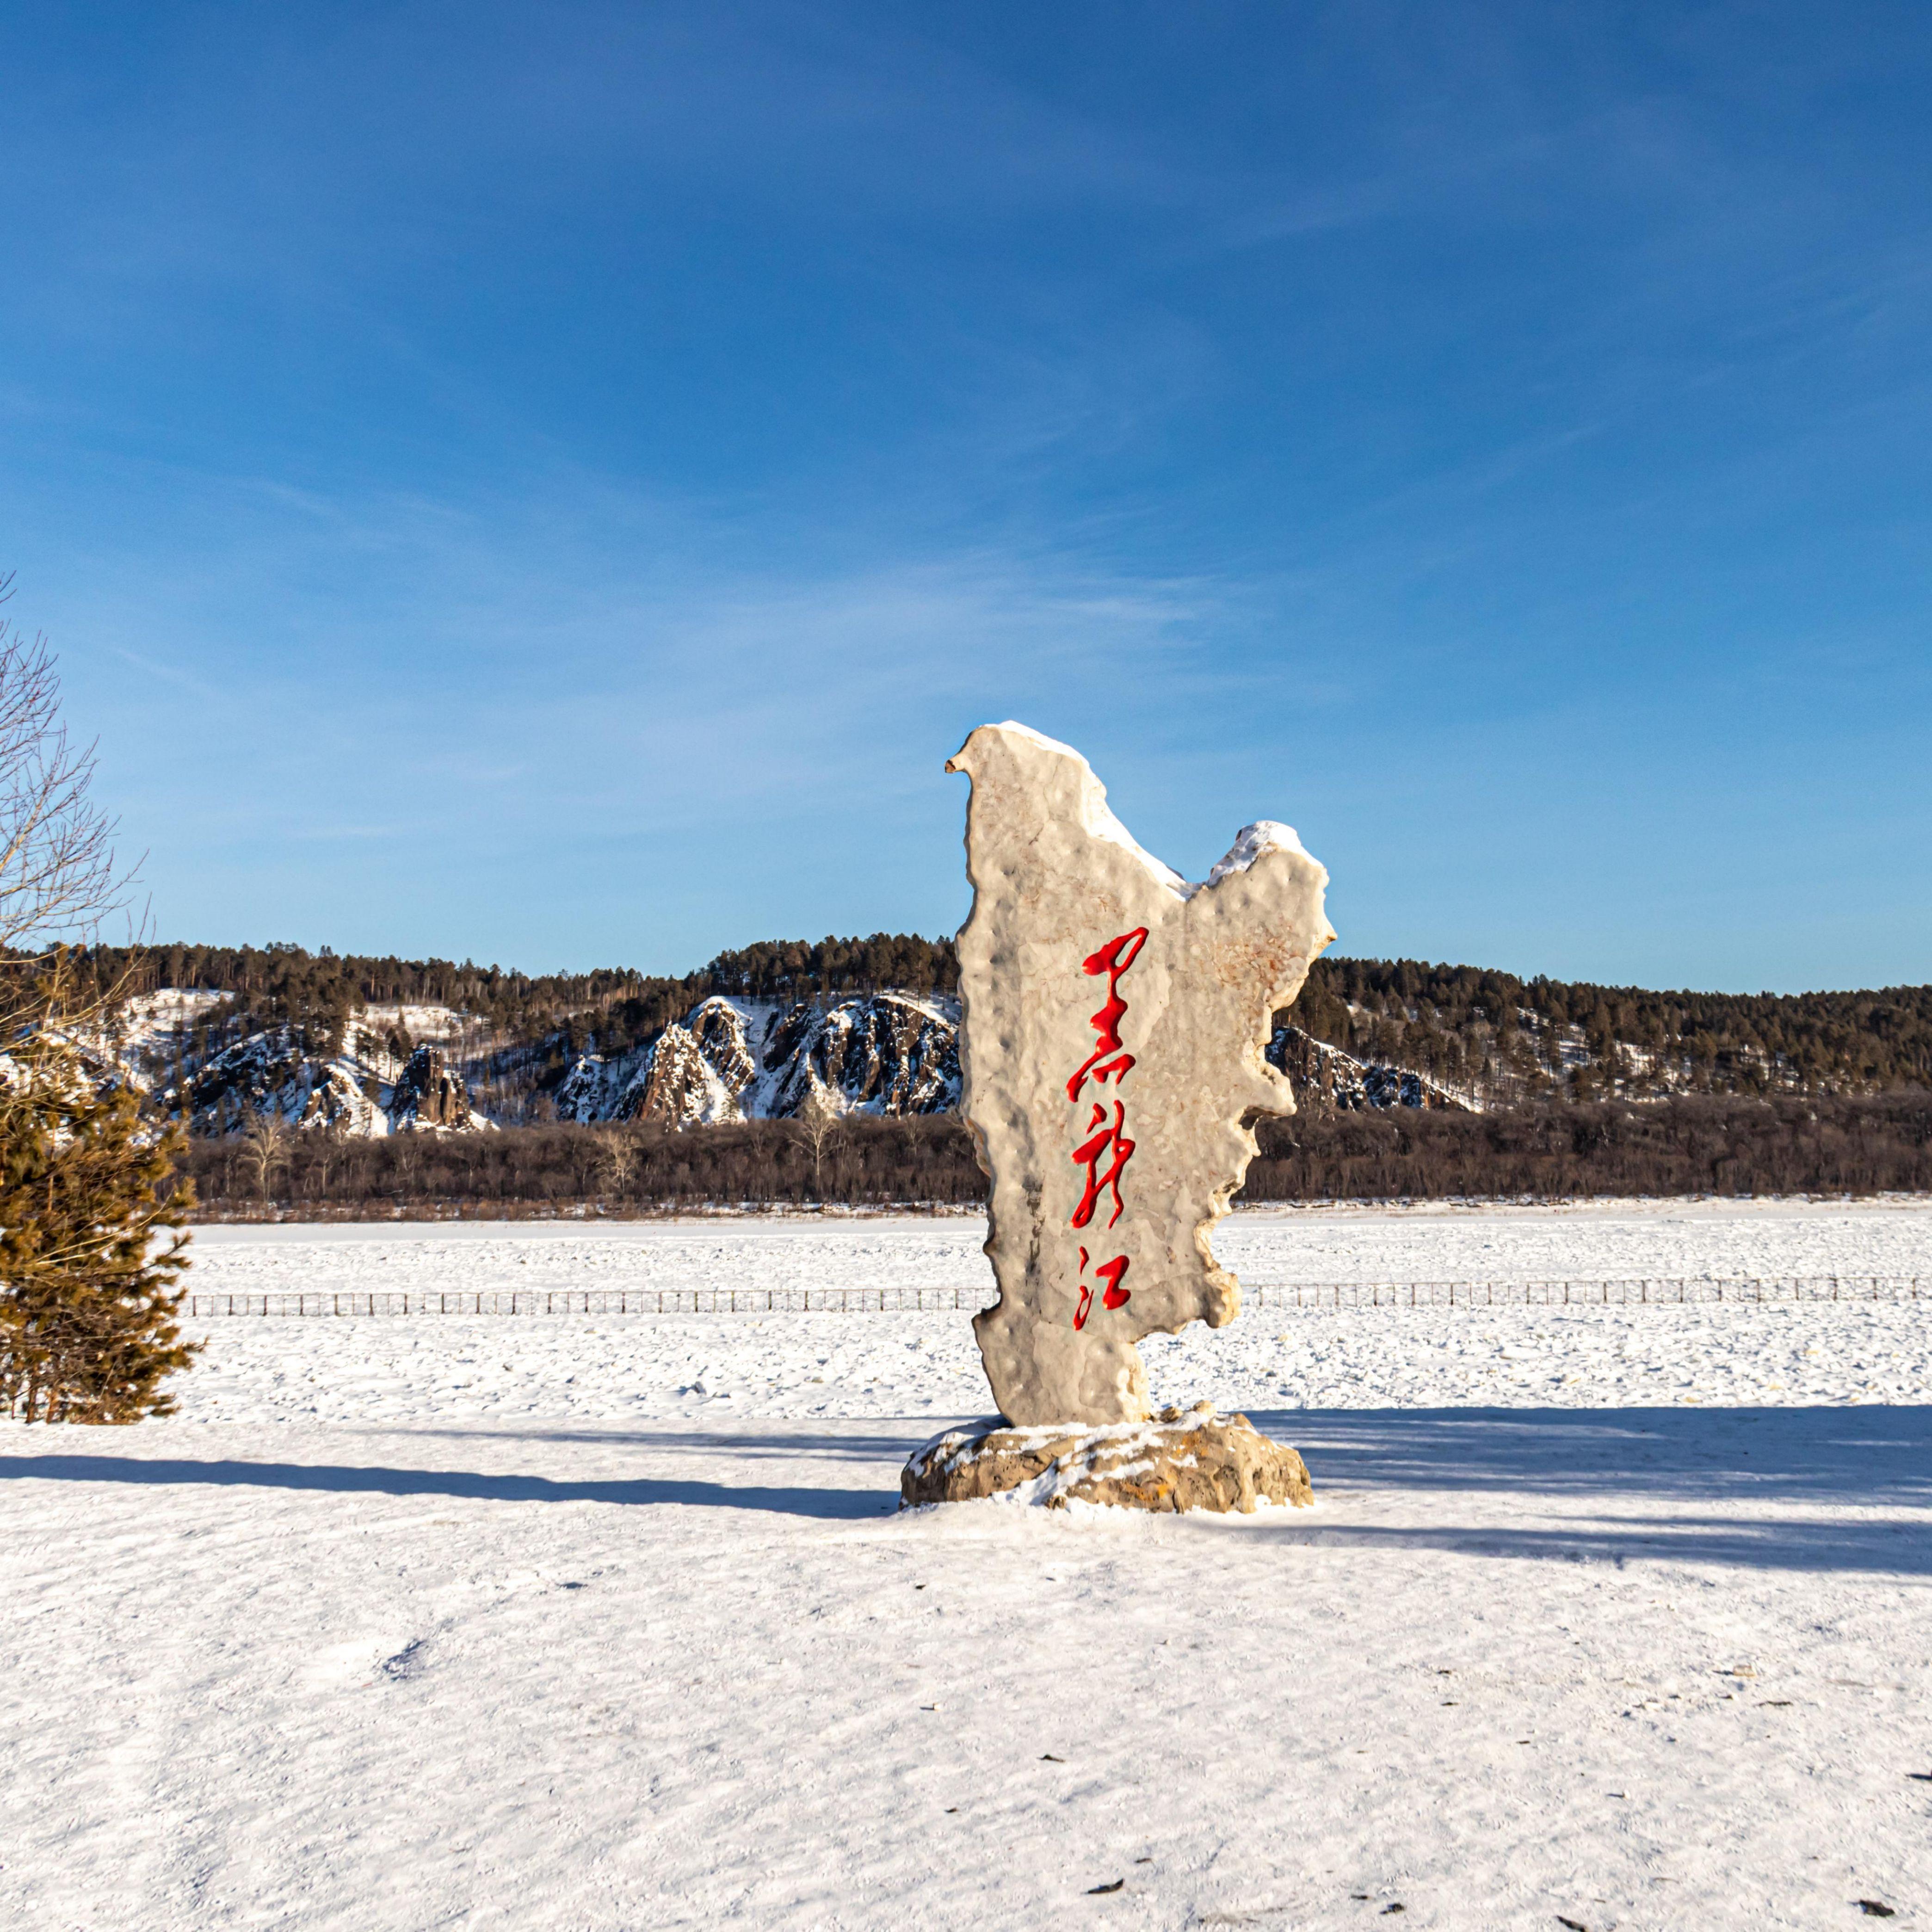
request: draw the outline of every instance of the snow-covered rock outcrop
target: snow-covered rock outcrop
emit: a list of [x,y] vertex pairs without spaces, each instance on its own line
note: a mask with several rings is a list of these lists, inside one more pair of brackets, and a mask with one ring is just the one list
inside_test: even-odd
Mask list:
[[722,1121],[796,1117],[816,1096],[834,1112],[897,1115],[944,1112],[956,1106],[959,1086],[957,1003],[947,999],[887,992],[798,1004],[719,996],[706,998],[642,1052],[607,1060],[582,1056],[554,1095],[558,1118],[581,1123],[629,1118],[680,1127]]
[[451,1068],[441,1048],[427,1044],[416,1047],[394,1085],[388,1110],[392,1131],[432,1130],[461,1132],[491,1124],[473,1113],[465,1083],[460,1075]]
[[770,1070],[760,1099],[764,1112],[777,1118],[802,1112],[814,1090],[826,1095],[840,1111],[862,1110],[891,1116],[947,1112],[958,1104],[960,1082],[957,1003],[881,993],[866,998],[844,1000],[820,1010],[795,1006],[772,1030],[764,1055]]
[[[202,1136],[241,1133],[258,1114],[274,1116],[290,1127],[375,1137],[410,1130],[470,1132],[494,1126],[474,1106],[456,1058],[440,1040],[417,1044],[405,1056],[391,1050],[373,1016],[330,1030],[283,1022],[260,1026],[212,1049],[176,1024],[172,1011],[156,1016],[132,1001],[96,1046],[106,1075],[134,1088],[157,1114],[185,1118],[192,1132]],[[412,1016],[433,1024],[452,1016],[418,1009]]]
[[203,1135],[240,1131],[254,1114],[271,1113],[295,1127],[337,1128],[354,1133],[382,1132],[386,1126],[379,1105],[364,1092],[356,1063],[344,1057],[326,1058],[311,1054],[285,1024],[251,1034],[213,1055],[178,1085],[168,1085],[158,1096],[161,1110],[187,1114],[193,1132]]
[[1298,1100],[1305,1106],[1342,1111],[1384,1110],[1397,1107],[1474,1112],[1483,1111],[1474,1099],[1459,1094],[1418,1073],[1396,1066],[1359,1060],[1342,1049],[1312,1037],[1301,1028],[1288,1024],[1276,1028],[1265,1054],[1268,1062],[1291,1078]]

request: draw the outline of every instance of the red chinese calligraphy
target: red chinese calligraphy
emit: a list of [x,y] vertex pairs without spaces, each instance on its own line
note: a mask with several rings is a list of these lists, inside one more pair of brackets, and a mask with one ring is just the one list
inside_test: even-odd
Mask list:
[[[1072,1226],[1083,1229],[1090,1224],[1103,1190],[1111,1191],[1114,1204],[1107,1226],[1111,1228],[1119,1220],[1125,1206],[1119,1190],[1121,1175],[1136,1144],[1124,1136],[1124,1106],[1116,1100],[1110,1124],[1104,1104],[1094,1103],[1089,1128],[1099,1130],[1071,1154],[1075,1163],[1085,1163],[1088,1171],[1082,1198],[1070,1218]],[[1111,1153],[1111,1162],[1104,1173],[1100,1171],[1100,1162]]]
[[[1119,1286],[1129,1266],[1129,1257],[1120,1256],[1100,1264],[1095,1270],[1096,1276],[1107,1284],[1102,1294],[1102,1307],[1112,1311],[1129,1301],[1132,1293]],[[1076,1330],[1082,1330],[1091,1305],[1093,1289],[1083,1279],[1080,1285],[1080,1299],[1073,1322]],[[1089,1264],[1088,1251],[1083,1246],[1079,1250],[1082,1277]]]
[[1090,1018],[1100,1040],[1094,1052],[1069,1079],[1067,1090],[1070,1101],[1076,1101],[1090,1074],[1097,1084],[1113,1078],[1116,1085],[1134,1064],[1134,1056],[1123,1052],[1118,1026],[1128,1007],[1118,991],[1119,980],[1136,960],[1148,934],[1144,927],[1116,937],[1084,960],[1083,971],[1090,977],[1106,974],[1108,982],[1107,1000]]
[[[1095,1050],[1066,1082],[1069,1100],[1076,1103],[1090,1076],[1096,1085],[1112,1082],[1118,1091],[1136,1058],[1124,1048],[1120,1027],[1128,1006],[1120,992],[1120,979],[1134,963],[1148,934],[1143,927],[1117,936],[1085,958],[1082,969],[1088,976],[1107,976],[1108,998],[1090,1020],[1098,1038]],[[1125,1205],[1120,1191],[1120,1179],[1136,1144],[1126,1135],[1124,1104],[1116,1098],[1110,1120],[1104,1102],[1094,1102],[1086,1138],[1070,1157],[1088,1171],[1081,1198],[1070,1219],[1075,1228],[1088,1228],[1104,1193],[1112,1194],[1112,1209],[1106,1225],[1110,1228],[1119,1221]],[[1104,1285],[1102,1306],[1110,1311],[1126,1305],[1132,1294],[1121,1285],[1130,1259],[1121,1255],[1097,1265],[1094,1274]],[[1084,1278],[1090,1261],[1084,1246],[1078,1249],[1082,1280],[1073,1327],[1082,1330],[1092,1306],[1094,1288]]]

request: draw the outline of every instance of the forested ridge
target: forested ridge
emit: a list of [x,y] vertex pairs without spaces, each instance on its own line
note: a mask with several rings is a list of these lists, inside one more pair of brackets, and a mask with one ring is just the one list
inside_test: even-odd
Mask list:
[[[1318,962],[1292,1018],[1312,1035],[1366,1061],[1412,1067],[1480,1102],[1484,1112],[1325,1112],[1310,1102],[1293,1118],[1263,1123],[1244,1198],[1267,1200],[1925,1190],[1932,1181],[1932,987],[1759,996],[1603,987],[1456,966],[1342,958]],[[357,1138],[296,1133],[272,1163],[234,1138],[191,1141],[185,1161],[208,1210],[220,1215],[640,1213],[727,1203],[976,1205],[984,1187],[964,1127],[954,1118],[842,1120],[816,1145],[800,1123],[755,1120],[674,1131],[643,1124],[563,1126],[522,1105],[496,1109],[504,1132]],[[796,1000],[888,990],[947,994],[957,988],[950,942],[879,934],[746,946],[679,978],[618,969],[534,976],[470,962],[311,953],[294,946],[102,950],[76,962],[104,984],[207,989],[222,995],[194,1023],[215,1037],[280,1024],[320,1044],[352,1025],[406,1035],[408,1008],[447,1007],[464,1016],[472,1088],[487,1102],[538,1093],[583,1050],[615,1054],[645,1043],[715,992]]]
[[1404,1064],[1493,1104],[1547,1095],[1574,1100],[1672,1093],[1858,1092],[1932,1082],[1932,985],[1784,995],[1652,990],[1517,976],[1471,967],[1340,958],[1318,961],[1292,1017],[1310,1033],[1362,1058]]
[[867,938],[763,943],[720,954],[703,968],[679,977],[650,975],[627,968],[533,975],[493,964],[309,951],[290,944],[233,947],[176,944],[133,948],[102,946],[78,956],[82,970],[103,986],[123,985],[135,993],[165,988],[205,989],[230,995],[226,1010],[210,1016],[204,1030],[287,1022],[338,1043],[350,1018],[369,1005],[439,1005],[476,1017],[503,1046],[552,1047],[560,1065],[590,1042],[607,1054],[646,1045],[699,1000],[714,993],[805,999],[823,994],[892,988],[919,993],[951,991],[957,984],[952,942],[881,934]]
[[[1413,1068],[1486,1106],[1694,1093],[1865,1092],[1932,1082],[1932,985],[1784,995],[1666,991],[1532,979],[1470,966],[1340,958],[1318,961],[1291,1017],[1314,1036],[1364,1060]],[[722,953],[698,970],[676,978],[617,968],[538,975],[474,962],[308,952],[292,944],[222,947],[178,944],[83,953],[80,967],[104,985],[213,989],[230,998],[201,1023],[206,1031],[287,1022],[320,1047],[368,1005],[436,1004],[471,1016],[496,1049],[536,1057],[539,1079],[558,1074],[580,1050],[618,1054],[646,1044],[700,1000],[717,992],[794,999],[889,989],[944,994],[956,988],[957,962],[950,940],[878,933],[869,937],[761,943]]]

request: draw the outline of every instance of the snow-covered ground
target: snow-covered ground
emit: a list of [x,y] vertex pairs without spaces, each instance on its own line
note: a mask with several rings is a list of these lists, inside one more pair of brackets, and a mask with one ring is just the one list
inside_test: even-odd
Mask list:
[[[737,1215],[686,1220],[253,1226],[230,1224],[200,1230],[194,1286],[200,1291],[240,1292],[501,1288],[608,1289],[624,1286],[680,1288],[963,1287],[993,1298],[980,1216]],[[1710,1201],[1511,1208],[1456,1206],[1241,1210],[1222,1223],[1214,1243],[1220,1260],[1250,1283],[1932,1274],[1932,1210],[1912,1201],[1827,1204]]]
[[[898,1514],[897,1468],[919,1438],[986,1403],[964,1315],[216,1319],[176,1420],[120,1432],[0,1430],[8,1618],[0,1646],[0,1922],[62,1928],[512,1928],[1351,1925],[1402,1909],[1405,1925],[1827,1928],[1862,1922],[1862,1898],[1923,1923],[1932,1907],[1932,1302],[1900,1304],[1275,1314],[1145,1345],[1156,1394],[1241,1407],[1308,1459],[1317,1506],[1233,1520],[1031,1512],[998,1502]],[[1895,1204],[1300,1214],[1238,1218],[1216,1245],[1251,1280],[1312,1281],[1932,1273],[1932,1208]],[[758,1221],[602,1227],[206,1229],[198,1240],[201,1289],[742,1282],[983,1282],[973,1222]]]

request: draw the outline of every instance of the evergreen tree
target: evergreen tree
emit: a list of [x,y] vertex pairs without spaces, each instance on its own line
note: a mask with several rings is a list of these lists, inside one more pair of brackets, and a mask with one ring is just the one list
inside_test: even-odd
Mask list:
[[16,1047],[0,1103],[0,1406],[26,1420],[124,1423],[170,1412],[174,1404],[159,1385],[188,1364],[199,1345],[183,1342],[176,1319],[182,1294],[176,1280],[188,1263],[184,1226],[193,1194],[176,1174],[187,1139],[180,1127],[158,1128],[140,1118],[137,1096],[122,1086],[97,1091],[71,1046],[45,1033]]

